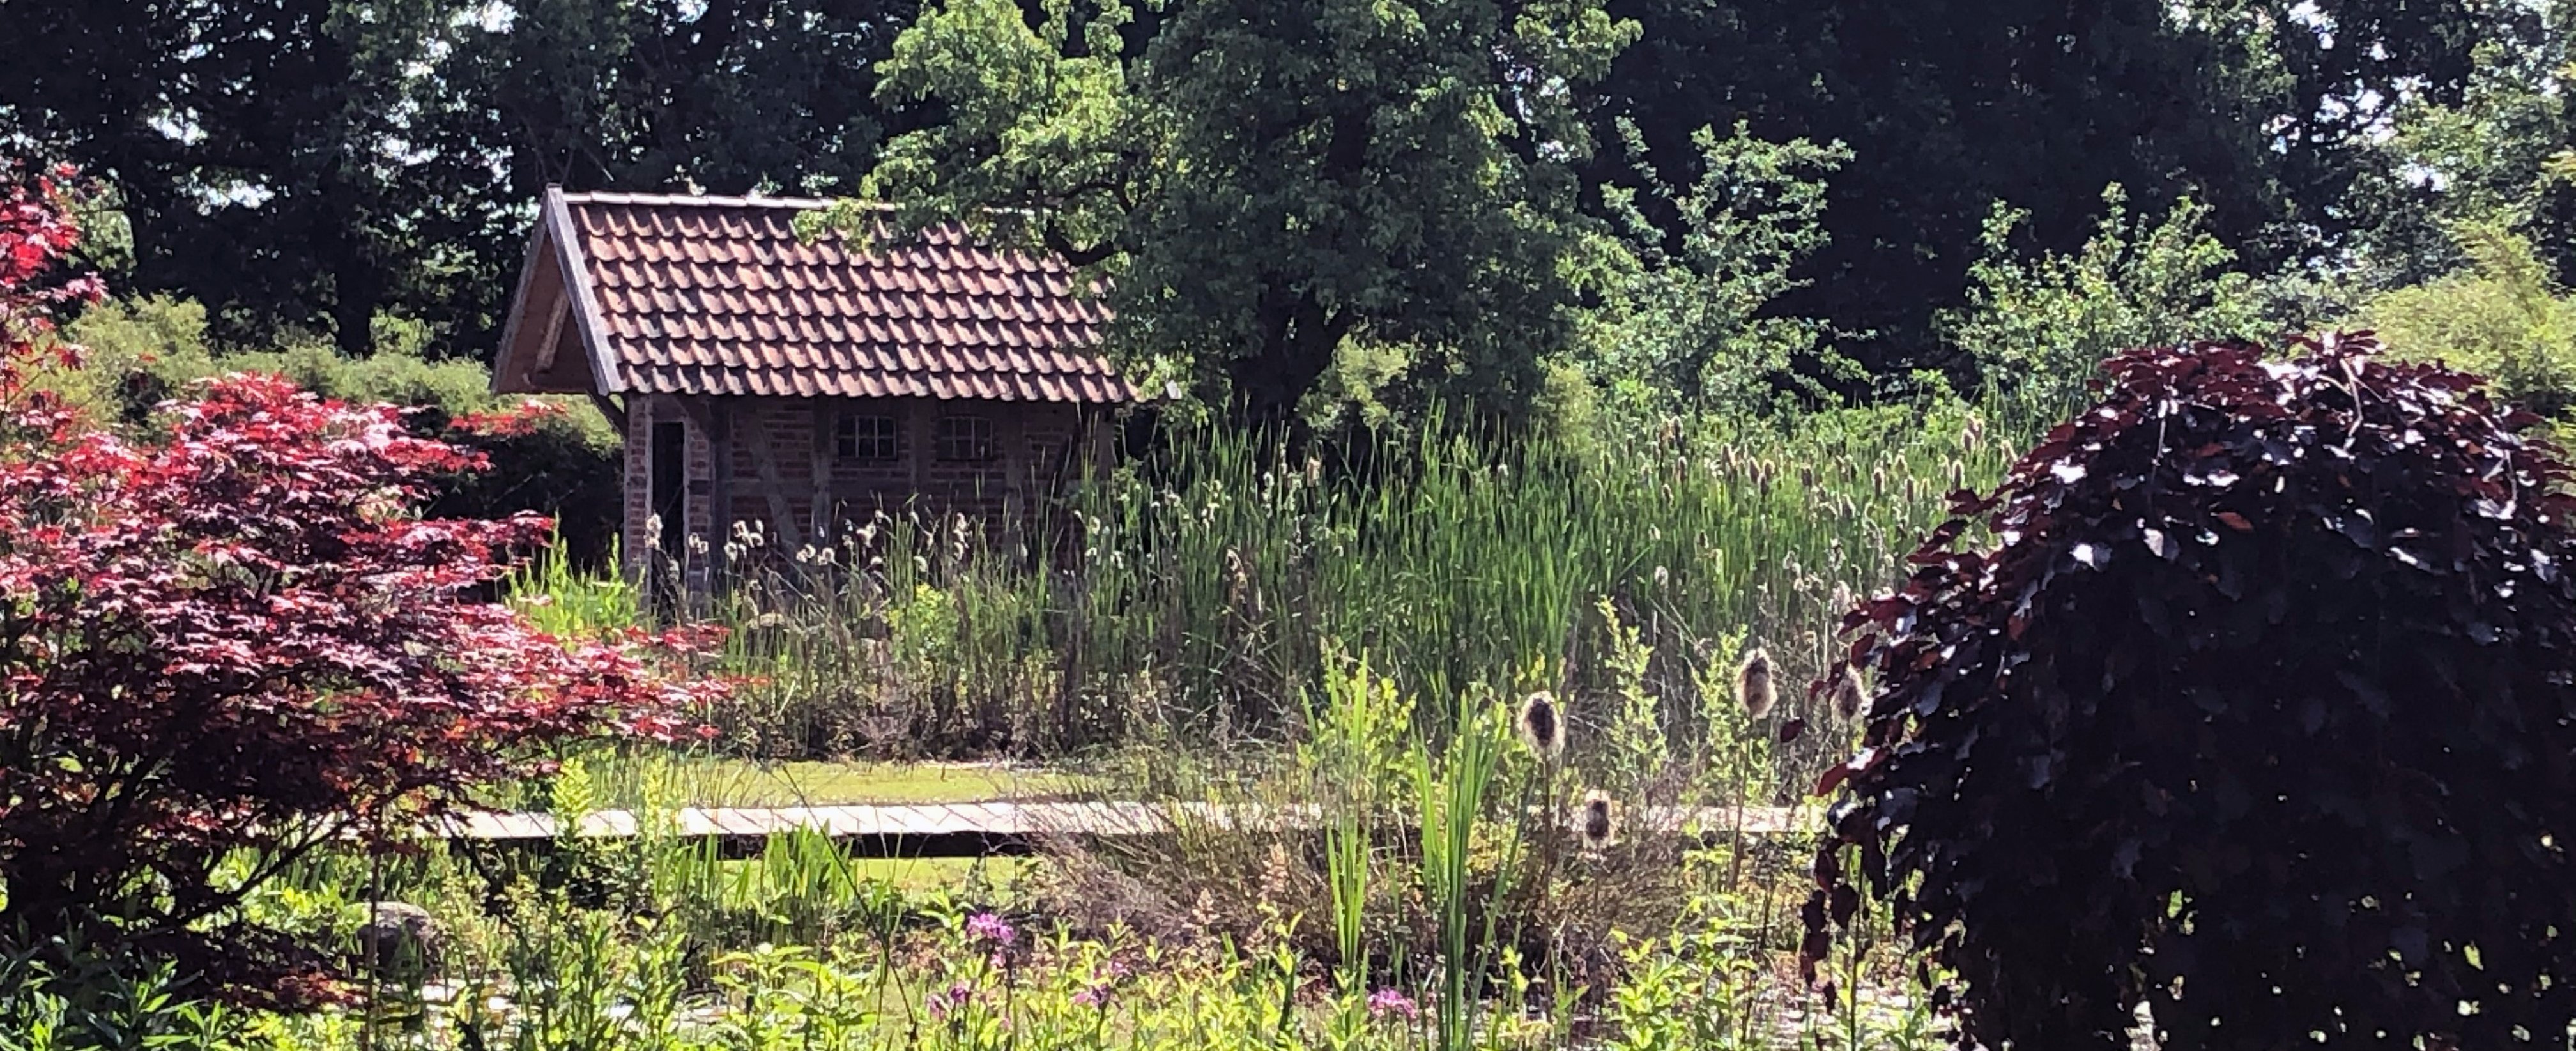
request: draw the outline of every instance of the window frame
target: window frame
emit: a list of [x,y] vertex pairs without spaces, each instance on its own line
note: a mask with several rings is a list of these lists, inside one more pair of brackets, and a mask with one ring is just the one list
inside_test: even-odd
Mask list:
[[[934,430],[934,451],[938,461],[950,463],[990,463],[998,458],[999,449],[992,420],[987,416],[971,413],[951,413],[940,416]],[[972,443],[965,456],[959,454],[957,444],[962,441]],[[962,435],[956,432],[961,428],[966,432]]]
[[[903,448],[901,421],[891,414],[852,411],[840,414],[835,420],[832,449],[836,462],[880,464],[901,461]],[[863,429],[861,424],[882,425]],[[871,429],[876,433],[862,433]]]

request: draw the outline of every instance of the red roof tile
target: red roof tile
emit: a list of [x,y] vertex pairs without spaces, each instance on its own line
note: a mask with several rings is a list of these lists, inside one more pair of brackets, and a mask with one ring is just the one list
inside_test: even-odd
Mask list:
[[801,242],[791,227],[797,213],[827,206],[824,201],[595,193],[561,195],[586,301],[608,370],[621,390],[649,393],[971,398],[1107,403],[1132,400],[1136,394],[1097,353],[1108,315],[1095,282],[1086,282],[1059,258],[976,247],[960,225],[943,225],[901,242],[881,223],[866,250],[837,235]]

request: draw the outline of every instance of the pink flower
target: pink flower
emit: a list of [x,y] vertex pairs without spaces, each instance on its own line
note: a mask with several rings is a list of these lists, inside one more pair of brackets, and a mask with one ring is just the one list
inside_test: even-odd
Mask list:
[[1112,992],[1111,986],[1105,982],[1087,987],[1074,995],[1071,1001],[1076,1005],[1099,1008],[1105,1008]]
[[1371,995],[1367,1002],[1367,1008],[1372,1018],[1386,1018],[1390,1016],[1399,1016],[1408,1020],[1419,1019],[1419,1007],[1413,999],[1394,989],[1380,989]]
[[966,924],[966,931],[971,938],[988,941],[1000,946],[1009,946],[1015,939],[1017,931],[1007,922],[992,912],[979,912],[970,917]]

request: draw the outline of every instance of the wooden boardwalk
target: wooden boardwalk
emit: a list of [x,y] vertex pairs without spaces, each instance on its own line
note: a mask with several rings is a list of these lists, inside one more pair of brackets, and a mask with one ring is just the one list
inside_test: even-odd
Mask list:
[[[865,804],[763,808],[685,808],[663,817],[653,833],[681,839],[714,839],[728,853],[755,852],[773,836],[802,829],[821,833],[865,857],[960,857],[1033,852],[1048,841],[1112,839],[1236,829],[1258,833],[1312,830],[1321,827],[1321,814],[1310,808],[1259,810],[1194,803],[995,801],[933,804]],[[429,830],[433,838],[499,844],[537,844],[554,840],[563,832],[556,816],[539,813],[478,812],[454,818]],[[1632,830],[1720,838],[1734,834],[1739,812],[1728,808],[1657,808],[1630,822]],[[1762,807],[1741,810],[1742,833],[1773,836],[1813,825],[1817,810]],[[632,838],[644,831],[638,814],[621,809],[584,814],[572,832],[584,838]]]

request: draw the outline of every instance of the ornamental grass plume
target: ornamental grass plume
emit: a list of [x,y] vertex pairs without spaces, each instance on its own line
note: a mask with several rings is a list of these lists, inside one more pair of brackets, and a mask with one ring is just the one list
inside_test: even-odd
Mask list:
[[1759,719],[1767,715],[1775,705],[1777,697],[1770,658],[1765,650],[1757,647],[1747,656],[1738,673],[1738,699],[1749,717]]
[[1567,742],[1567,730],[1552,693],[1540,689],[1528,695],[1518,713],[1517,726],[1523,742],[1542,759],[1552,763],[1561,757]]
[[1585,846],[1597,850],[1609,845],[1616,833],[1616,813],[1614,801],[1605,791],[1595,789],[1588,792],[1583,801],[1579,816],[1578,828]]

